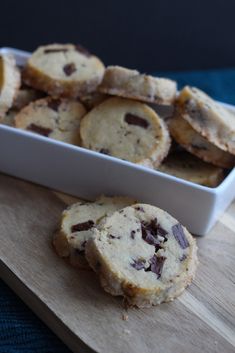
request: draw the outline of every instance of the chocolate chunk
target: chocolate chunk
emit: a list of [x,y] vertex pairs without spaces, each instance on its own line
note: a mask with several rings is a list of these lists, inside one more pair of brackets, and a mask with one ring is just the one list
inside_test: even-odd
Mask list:
[[119,239],[122,237],[118,236],[115,236],[111,234],[109,234],[108,237],[112,239]]
[[138,260],[133,260],[133,263],[131,263],[131,266],[135,268],[136,270],[140,270],[145,268],[145,266],[146,260],[142,259],[136,259]]
[[87,49],[80,45],[76,45],[75,47],[76,51],[77,51],[82,54],[88,57],[92,56],[91,55],[91,54]]
[[158,240],[158,235],[164,238],[164,243],[167,239],[166,234],[168,234],[158,223],[157,218],[156,218],[152,220],[151,221],[150,223],[143,221],[141,223],[142,237],[148,244],[156,246],[156,251],[160,249],[161,247],[161,242],[159,238]]
[[181,263],[183,261],[188,257],[184,254],[180,257],[179,261],[180,259]]
[[125,122],[130,125],[134,125],[147,129],[149,125],[149,123],[146,119],[142,118],[130,113],[127,113],[125,116]]
[[45,128],[40,126],[33,123],[31,124],[27,127],[27,130],[32,131],[39,134],[44,136],[46,137],[50,136],[49,135],[52,131],[53,130],[49,128]]
[[150,270],[156,274],[158,279],[161,277],[163,266],[166,259],[167,258],[163,256],[157,257],[155,254],[150,260]]
[[139,207],[139,206],[134,208],[138,211],[145,212],[143,208],[144,207]]
[[66,52],[69,50],[66,48],[52,48],[50,49],[44,49],[44,53],[46,54],[53,53],[62,52]]
[[134,239],[135,239],[135,233],[136,233],[133,229],[131,232],[131,238]]
[[77,69],[76,70],[76,65],[73,63],[68,63],[70,64],[66,64],[63,68],[64,73],[68,76],[71,76]]
[[99,152],[106,155],[110,155],[110,153],[109,149],[103,148],[102,149],[101,148]]
[[57,112],[58,112],[58,109],[61,103],[61,100],[59,99],[52,99],[48,100],[48,104],[47,102],[49,108]]
[[94,226],[94,222],[92,220],[88,220],[88,221],[81,223],[76,224],[71,227],[71,231],[72,233],[81,231],[85,231],[90,229]]
[[179,223],[173,226],[172,227],[172,231],[175,238],[179,244],[182,249],[189,247],[189,244],[187,239],[184,233],[184,231],[181,224]]
[[85,255],[85,249],[75,249],[76,254],[81,255]]

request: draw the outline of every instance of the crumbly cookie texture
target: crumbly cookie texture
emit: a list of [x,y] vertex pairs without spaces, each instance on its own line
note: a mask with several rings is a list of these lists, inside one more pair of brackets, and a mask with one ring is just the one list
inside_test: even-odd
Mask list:
[[47,98],[41,99],[31,103],[20,111],[15,117],[15,127],[40,134],[44,136],[59,140],[76,145],[80,145],[80,139],[79,128],[82,117],[86,114],[86,110],[82,104],[76,100],[69,100],[60,98],[56,99],[47,96]]
[[219,148],[215,145],[211,143],[193,128],[186,120],[182,118],[182,113],[181,115],[180,110],[170,121],[168,125],[171,134],[174,139],[189,152],[201,159],[214,165],[224,168],[232,168],[235,164],[235,156]]
[[96,56],[92,55],[85,49],[79,45],[67,44],[53,44],[40,47],[31,55],[23,72],[23,78],[25,83],[35,88],[46,92],[50,95],[74,98],[88,94],[94,91],[101,81],[104,73],[104,65]]
[[100,220],[107,216],[112,214],[115,211],[124,207],[135,203],[135,200],[125,197],[109,197],[101,196],[94,202],[87,202],[81,201],[72,205],[63,211],[59,229],[54,235],[53,244],[58,256],[68,258],[71,265],[75,267],[90,269],[85,257],[85,248],[87,241],[91,238],[93,233],[92,230],[98,224]]
[[114,95],[146,102],[160,104],[171,104],[175,100],[176,94],[176,82],[169,79],[161,78],[154,77],[143,74],[141,74],[137,71],[118,66],[110,66],[106,68],[103,80],[98,89],[100,92],[112,95]]
[[29,87],[21,87],[18,92],[13,102],[12,109],[15,110],[20,110],[24,107],[28,105],[30,103],[36,100],[44,97],[46,95],[42,92]]
[[15,96],[16,96],[21,83],[19,70],[17,68],[14,56],[7,54],[2,54],[0,57],[0,123],[3,118],[6,112],[12,107]]
[[198,158],[193,156],[189,153],[180,151],[182,152],[175,152],[170,154],[159,167],[158,170],[192,182],[206,186],[211,187],[215,187],[220,184],[224,177],[224,173],[222,168],[214,166],[211,164],[204,162]]
[[182,293],[185,288],[189,285],[194,277],[197,265],[197,247],[195,241],[191,235],[179,222],[164,211],[156,207],[144,204],[136,204],[117,211],[94,229],[94,237],[89,240],[86,246],[86,257],[90,265],[98,275],[103,289],[113,295],[120,295],[124,296],[128,303],[140,307],[148,307],[165,302],[170,301]]
[[88,111],[92,110],[93,108],[101,103],[110,97],[111,96],[98,92],[93,92],[93,93],[83,96],[79,97],[80,100],[84,105]]
[[177,101],[177,103],[182,112],[182,116],[193,128],[210,142],[212,143],[222,150],[235,154],[235,114],[216,102],[202,91],[194,87],[187,86],[181,91]]
[[104,101],[87,114],[82,120],[80,130],[82,145],[86,148],[109,155],[126,160],[153,168],[159,165],[168,152],[170,145],[170,139],[168,130],[165,124],[151,108],[142,103],[122,98],[113,97]]

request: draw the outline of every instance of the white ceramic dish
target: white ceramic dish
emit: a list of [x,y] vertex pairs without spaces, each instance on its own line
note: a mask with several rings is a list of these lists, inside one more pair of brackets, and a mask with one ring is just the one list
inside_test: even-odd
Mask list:
[[[0,125],[0,171],[30,181],[76,196],[88,199],[92,199],[101,193],[109,195],[128,195],[144,202],[158,206],[166,210],[175,217],[193,233],[199,235],[205,235],[211,228],[219,217],[235,197],[235,169],[233,169],[220,185],[215,188],[204,187],[172,176],[108,156],[28,132],[19,130],[8,126]],[[14,54],[19,65],[23,65],[29,54],[25,52],[9,48],[1,48],[0,53],[9,52]],[[235,107],[230,106],[235,112]]]

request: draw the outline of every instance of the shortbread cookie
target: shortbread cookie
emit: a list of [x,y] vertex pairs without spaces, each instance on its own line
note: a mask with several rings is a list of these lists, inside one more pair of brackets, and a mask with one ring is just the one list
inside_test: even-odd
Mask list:
[[86,257],[90,265],[99,276],[101,284],[104,290],[114,295],[121,295],[125,297],[129,304],[141,307],[147,307],[165,302],[170,301],[182,293],[186,286],[190,284],[195,274],[197,263],[197,248],[194,240],[191,235],[179,222],[164,211],[156,207],[144,204],[136,204],[117,211],[94,229],[94,237],[89,240],[86,246]]
[[111,97],[107,95],[102,93],[96,92],[93,93],[89,94],[85,96],[79,97],[80,100],[84,105],[88,111],[89,111],[104,101],[108,98]]
[[60,99],[54,99],[50,97],[41,99],[31,103],[20,111],[15,117],[15,127],[40,134],[44,136],[59,140],[76,145],[80,145],[80,138],[79,129],[81,118],[85,115],[86,111],[83,105],[76,100]]
[[76,267],[89,268],[89,266],[85,258],[85,247],[88,240],[92,235],[92,230],[103,217],[110,215],[115,211],[122,208],[135,203],[134,199],[123,197],[108,197],[102,196],[94,202],[79,202],[69,207],[62,213],[62,217],[59,229],[55,234],[53,241],[53,244],[57,253],[61,257],[68,258],[71,265]]
[[42,98],[46,95],[43,92],[33,89],[29,87],[23,87],[21,88],[20,88],[13,102],[12,109],[20,111],[18,110],[20,110],[27,105],[32,102],[38,99]]
[[106,68],[102,83],[98,88],[100,92],[104,93],[142,101],[145,102],[161,104],[168,104],[172,103],[175,99],[176,93],[176,82],[169,79],[161,78],[154,77],[143,74],[141,74],[137,71],[118,66],[110,66]]
[[193,128],[210,142],[212,143],[222,150],[235,154],[235,113],[233,113],[216,102],[203,92],[196,88],[187,86],[180,92],[177,103],[182,112],[182,116]]
[[167,154],[170,146],[170,140],[168,130],[165,124],[151,108],[142,103],[131,100],[120,98],[110,98],[97,106],[84,117],[81,123],[80,134],[81,132],[82,145],[86,148],[136,163],[150,167],[158,166]]
[[98,58],[92,55],[85,49],[78,45],[66,44],[53,44],[39,47],[32,55],[29,59],[23,73],[24,82],[28,85],[46,92],[50,95],[74,98],[84,95],[94,91],[101,81],[104,73],[104,65]]
[[15,125],[15,116],[18,114],[18,110],[12,109],[11,109],[7,111],[1,120],[1,124],[2,124],[14,127]]
[[4,116],[7,111],[12,107],[14,99],[17,93],[20,86],[20,74],[13,56],[9,54],[2,54],[0,57],[0,121]]
[[196,131],[192,127],[186,120],[182,118],[182,115],[179,111],[170,121],[169,125],[170,132],[173,138],[182,146],[188,151],[201,159],[205,161],[213,164],[220,167],[227,168],[232,168],[235,164],[235,156],[219,148],[210,142]]
[[220,184],[224,177],[224,173],[222,168],[214,166],[211,164],[202,161],[198,158],[186,152],[176,152],[170,154],[158,168],[158,170],[192,182],[206,186],[211,187],[215,187]]

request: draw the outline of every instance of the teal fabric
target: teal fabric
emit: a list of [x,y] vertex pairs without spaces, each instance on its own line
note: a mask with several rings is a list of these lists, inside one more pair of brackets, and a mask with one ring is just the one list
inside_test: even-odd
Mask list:
[[[1,280],[0,283],[0,353],[68,353],[69,351],[63,344],[22,302]],[[189,84],[200,88],[216,99],[231,104],[235,104],[235,69],[226,69],[222,70],[199,71],[189,72],[171,72],[159,73],[157,72],[154,74],[168,77],[178,81],[179,87]]]

